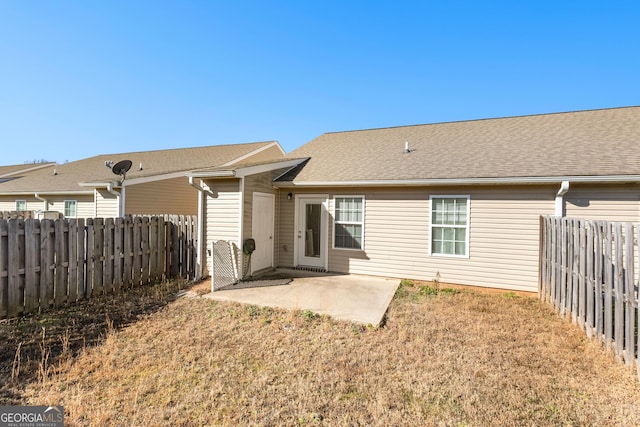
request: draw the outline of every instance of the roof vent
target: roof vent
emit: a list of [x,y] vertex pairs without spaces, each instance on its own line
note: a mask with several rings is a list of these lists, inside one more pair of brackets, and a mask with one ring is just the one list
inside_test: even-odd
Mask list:
[[407,142],[409,141],[405,142],[404,154],[407,154],[411,152],[413,150],[410,150],[409,146],[409,142]]

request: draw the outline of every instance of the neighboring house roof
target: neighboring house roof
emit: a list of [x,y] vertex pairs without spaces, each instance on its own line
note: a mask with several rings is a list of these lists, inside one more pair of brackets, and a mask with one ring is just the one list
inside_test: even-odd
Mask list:
[[274,141],[252,143],[175,149],[100,155],[72,162],[56,165],[55,167],[30,172],[18,179],[0,183],[0,194],[16,194],[33,192],[44,193],[71,193],[93,192],[92,188],[118,184],[120,177],[116,175],[106,166],[104,162],[116,162],[129,159],[133,165],[126,175],[125,186],[137,181],[152,180],[159,177],[186,176],[186,173],[194,169],[224,165],[239,161],[273,147],[278,147],[284,156],[284,152],[278,143]]
[[17,175],[39,169],[44,168],[50,167],[56,164],[52,162],[46,162],[44,163],[33,163],[16,165],[0,166],[0,178],[14,177]]
[[[402,183],[529,182],[556,182],[560,179],[570,177],[579,180],[597,180],[640,181],[640,107],[621,108],[455,122],[352,131],[326,133],[290,153],[289,158],[310,157],[309,162],[295,174],[289,173],[279,179],[276,185],[357,185],[361,183],[387,185]],[[410,152],[404,153],[406,143]]]

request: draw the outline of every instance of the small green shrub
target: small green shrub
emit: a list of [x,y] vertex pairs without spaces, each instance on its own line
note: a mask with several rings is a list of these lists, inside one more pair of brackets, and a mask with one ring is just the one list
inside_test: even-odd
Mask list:
[[456,289],[450,288],[441,288],[439,289],[428,285],[426,286],[421,286],[419,291],[420,295],[426,296],[439,295],[454,295],[460,292]]
[[317,317],[319,317],[319,315],[315,313],[310,310],[304,310],[301,314],[301,315],[306,321],[310,321]]
[[403,286],[412,287],[414,286],[414,281],[410,279],[402,279],[400,283],[400,286],[403,287]]
[[438,294],[438,290],[436,288],[426,285],[428,286],[421,286],[419,291],[420,295],[427,296],[432,295],[436,295]]

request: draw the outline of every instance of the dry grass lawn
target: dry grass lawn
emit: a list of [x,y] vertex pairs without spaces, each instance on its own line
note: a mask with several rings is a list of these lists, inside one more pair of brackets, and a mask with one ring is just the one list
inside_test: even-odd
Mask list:
[[64,404],[67,425],[148,425],[314,425],[333,426],[356,425],[640,425],[640,382],[635,374],[536,299],[508,294],[490,294],[472,291],[434,295],[418,285],[401,285],[390,307],[383,327],[369,328],[300,311],[290,312],[198,298],[175,298],[177,284],[163,284],[118,297],[102,298],[76,308],[0,323],[0,338],[4,339],[0,375],[2,401],[15,404]]

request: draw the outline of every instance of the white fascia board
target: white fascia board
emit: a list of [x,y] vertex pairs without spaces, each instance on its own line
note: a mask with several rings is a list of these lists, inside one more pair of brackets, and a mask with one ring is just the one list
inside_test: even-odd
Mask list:
[[140,184],[158,181],[171,179],[175,178],[184,177],[186,178],[187,174],[187,171],[176,172],[172,173],[157,175],[135,178],[126,178],[121,186]]
[[277,146],[280,150],[283,155],[287,154],[286,153],[277,141],[274,141],[261,148],[254,150],[246,154],[221,165],[221,167],[231,166],[231,165],[239,163],[241,161],[251,157],[255,155],[272,147]]
[[93,195],[95,190],[91,189],[92,190],[86,190],[76,191],[72,190],[66,191],[28,191],[30,190],[23,191],[1,192],[0,191],[0,195],[16,196],[17,195],[30,195],[37,194],[43,196],[50,196],[67,195],[71,196],[76,195],[88,195],[86,194]]
[[260,173],[286,168],[290,168],[298,165],[301,161],[299,158],[294,160],[284,160],[271,163],[251,166],[241,167],[235,170],[222,170],[206,172],[207,171],[199,172],[195,171],[188,174],[187,176],[198,178],[232,177],[240,178]]
[[227,170],[223,170],[221,171],[197,172],[191,172],[186,175],[187,177],[198,178],[222,178],[235,177],[236,175],[235,171]]
[[116,182],[114,181],[110,181],[105,182],[81,182],[77,185],[84,187],[97,188],[104,188],[110,186],[115,186]]
[[544,177],[517,177],[505,178],[433,179],[391,180],[340,181],[313,181],[291,182],[274,182],[274,187],[279,188],[312,187],[316,187],[339,186],[343,187],[366,186],[423,186],[446,185],[471,185],[504,184],[556,184],[566,180],[572,183],[640,183],[640,175],[617,175],[615,176],[566,176]]

